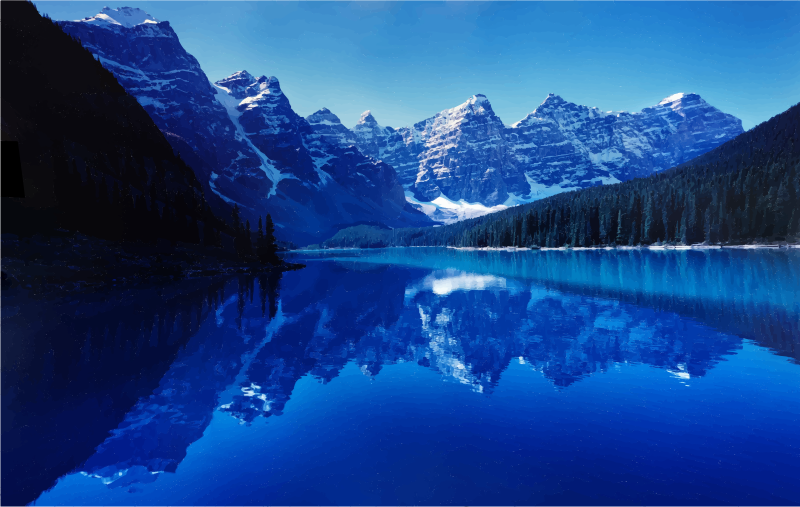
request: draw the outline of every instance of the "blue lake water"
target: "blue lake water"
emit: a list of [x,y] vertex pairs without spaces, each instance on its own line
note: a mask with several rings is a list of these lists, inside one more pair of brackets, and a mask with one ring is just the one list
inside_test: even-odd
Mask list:
[[585,504],[800,505],[800,250],[488,252],[416,248],[289,254],[307,268],[277,276],[186,280],[169,286],[114,290],[74,298],[36,299],[15,291],[3,291],[2,502],[53,505],[176,505]]

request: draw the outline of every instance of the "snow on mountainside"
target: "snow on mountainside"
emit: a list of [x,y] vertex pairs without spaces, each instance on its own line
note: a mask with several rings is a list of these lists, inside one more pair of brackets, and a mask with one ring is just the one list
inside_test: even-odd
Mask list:
[[563,191],[616,182],[651,174],[685,162],[727,141],[742,132],[741,121],[714,108],[697,95],[678,93],[638,113],[610,112],[571,103],[552,93],[532,113],[510,126],[504,126],[484,95],[475,95],[462,104],[409,127],[398,129],[380,126],[367,111],[353,130],[362,151],[395,167],[406,190],[407,199],[430,216],[449,222],[549,196]]
[[76,21],[90,24],[111,26],[116,25],[127,28],[131,28],[136,25],[149,23],[156,24],[160,21],[138,8],[123,7],[116,9],[111,9],[108,7],[104,7],[99,14]]
[[[226,109],[216,99],[217,91],[210,83],[196,59],[185,51],[168,22],[149,22],[156,19],[137,9],[123,8],[113,10],[106,8],[95,17],[73,22],[65,21],[59,23],[64,31],[78,38],[114,74],[125,89],[139,101],[184,160],[190,161],[214,208],[221,213],[225,210],[224,202],[237,202],[246,210],[254,210],[257,203],[226,188],[219,190],[224,183],[223,175],[232,180],[246,181],[252,192],[266,195],[274,185],[262,169],[262,162],[253,150],[239,137]],[[145,20],[137,24],[132,22]]]
[[[327,120],[311,123],[294,112],[276,77],[255,77],[243,70],[215,83],[210,82],[194,57],[186,52],[167,21],[159,21],[140,10],[123,7],[119,9],[105,9],[96,16],[77,21],[59,21],[64,31],[80,39],[117,78],[126,90],[141,103],[176,150],[192,165],[209,196],[218,198],[213,204],[219,212],[227,213],[225,203],[239,205],[243,216],[254,225],[259,217],[271,212],[277,226],[279,238],[303,244],[325,239],[347,224],[376,223],[395,227],[431,224],[430,219],[407,204],[393,167],[363,155],[355,145],[355,139],[340,129],[339,134],[350,141],[332,142],[331,134],[317,132],[321,124],[333,133],[334,126],[324,124]],[[335,118],[328,110],[322,110],[320,115]]]

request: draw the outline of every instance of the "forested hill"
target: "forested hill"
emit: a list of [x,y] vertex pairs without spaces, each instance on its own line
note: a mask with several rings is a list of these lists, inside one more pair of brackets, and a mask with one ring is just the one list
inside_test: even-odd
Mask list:
[[344,229],[322,245],[328,248],[347,247],[419,246],[498,247],[582,247],[612,245],[648,245],[658,243],[707,244],[730,244],[785,241],[800,241],[800,103],[713,150],[685,164],[651,176],[622,183],[565,193],[482,217],[432,229],[403,229],[391,231],[360,228]]
[[60,228],[106,239],[155,242],[159,239],[199,243],[201,230],[207,242],[219,241],[219,229],[228,230],[228,226],[211,214],[201,187],[192,170],[179,157],[142,107],[90,53],[48,18],[42,17],[31,2],[2,2],[2,121],[2,140],[19,142],[25,198],[2,197],[2,232],[23,235],[47,233]]

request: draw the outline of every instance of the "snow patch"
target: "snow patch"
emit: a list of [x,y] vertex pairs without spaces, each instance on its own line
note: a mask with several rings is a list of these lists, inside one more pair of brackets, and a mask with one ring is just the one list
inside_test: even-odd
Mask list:
[[93,17],[74,21],[78,22],[82,22],[100,26],[107,25],[117,26],[127,28],[131,28],[137,25],[146,24],[156,24],[160,21],[139,8],[123,7],[112,9],[108,7],[104,7],[101,12]]
[[661,101],[660,101],[658,105],[664,105],[672,103],[680,100],[683,99],[686,94],[684,93],[677,93],[665,98]]
[[238,100],[231,96],[226,89],[215,84],[211,83],[215,87],[225,92],[223,93],[218,93],[214,96],[220,104],[225,108],[239,135],[248,145],[259,158],[261,161],[261,168],[267,176],[274,184],[266,198],[273,197],[276,193],[278,184],[282,179],[298,179],[293,175],[281,173],[272,163],[265,154],[256,147],[245,133],[239,121],[241,114],[237,109],[240,104]]
[[449,224],[468,219],[475,218],[506,209],[508,206],[502,204],[490,207],[486,206],[481,203],[470,203],[464,200],[454,201],[442,195],[429,202],[420,201],[415,198],[413,192],[406,190],[405,193],[407,202],[408,202],[434,220],[445,224]]

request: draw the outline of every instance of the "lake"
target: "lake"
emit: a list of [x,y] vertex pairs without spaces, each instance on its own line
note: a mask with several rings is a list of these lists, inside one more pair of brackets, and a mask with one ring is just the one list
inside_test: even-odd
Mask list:
[[18,289],[2,291],[2,502],[50,505],[196,505],[565,504],[800,505],[800,250],[612,251],[463,251],[450,249],[412,248],[365,251],[296,252],[286,256],[308,267],[281,275],[191,279],[164,286],[139,286],[71,296],[33,297]]

